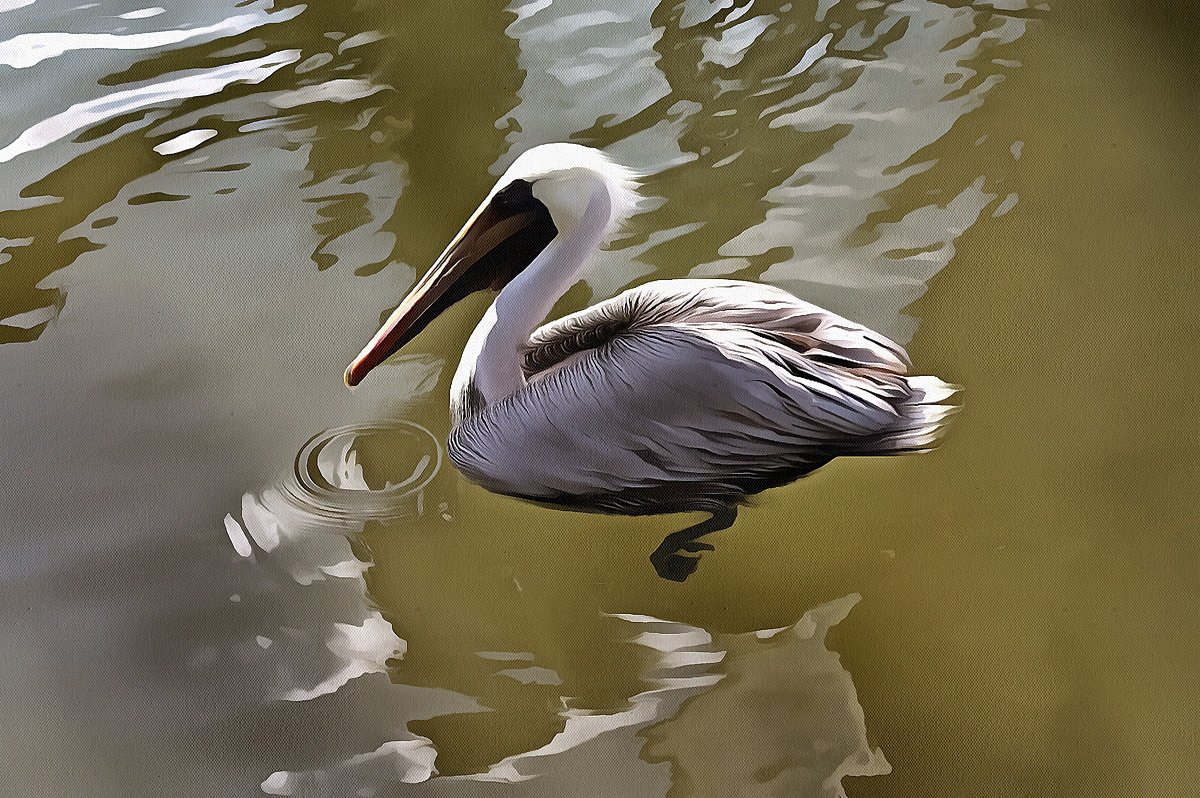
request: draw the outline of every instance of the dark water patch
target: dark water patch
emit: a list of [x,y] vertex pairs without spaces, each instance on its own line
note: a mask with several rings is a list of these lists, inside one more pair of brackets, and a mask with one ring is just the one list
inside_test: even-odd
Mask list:
[[151,192],[146,194],[138,195],[131,197],[127,200],[127,204],[133,206],[144,205],[161,202],[172,202],[190,199],[190,195],[174,194],[159,192]]

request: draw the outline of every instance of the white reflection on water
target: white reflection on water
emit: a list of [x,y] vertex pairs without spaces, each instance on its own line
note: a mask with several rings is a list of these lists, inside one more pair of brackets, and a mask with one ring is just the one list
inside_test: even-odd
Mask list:
[[655,5],[637,0],[619,0],[607,4],[603,12],[583,0],[542,4],[536,1],[512,6],[518,17],[506,31],[521,44],[518,66],[526,74],[518,94],[522,102],[497,123],[497,127],[513,129],[506,137],[512,146],[507,156],[492,167],[493,172],[500,173],[520,151],[539,143],[568,140],[572,135],[591,126],[600,117],[614,122],[626,120],[669,94],[672,88],[655,65],[660,56],[655,48],[661,33],[650,23]]
[[210,129],[200,129],[189,131],[153,147],[154,151],[162,155],[173,155],[196,148],[208,140],[218,135],[218,131]]
[[386,88],[366,79],[335,79],[322,83],[308,86],[298,89],[279,93],[270,99],[271,104],[282,109],[288,109],[315,102],[327,101],[342,103],[369,96]]
[[[813,80],[844,80],[848,69],[858,72],[852,85],[809,102],[800,95],[773,108],[769,126],[792,128],[802,135],[845,125],[847,134],[814,161],[803,166],[764,197],[772,206],[764,220],[720,246],[720,256],[749,259],[778,246],[792,249],[792,257],[770,266],[760,277],[820,304],[840,304],[850,316],[879,323],[906,340],[915,328],[915,319],[899,319],[901,310],[924,293],[927,282],[953,258],[955,239],[971,226],[995,195],[983,191],[983,175],[952,199],[939,199],[885,224],[870,224],[871,213],[887,210],[886,193],[932,165],[933,156],[918,157],[922,150],[944,136],[958,119],[981,105],[986,94],[1004,78],[998,69],[985,76],[967,64],[990,49],[1015,41],[1025,32],[1026,20],[932,3],[898,3],[887,6],[885,19],[868,34],[862,25],[853,26],[830,46],[831,57],[813,67]],[[867,49],[901,25],[905,33],[884,48],[884,60],[854,59],[853,50]],[[844,244],[862,226],[870,226],[874,240],[856,247]],[[704,273],[731,268],[727,262],[705,266]]]
[[654,652],[641,676],[648,689],[630,697],[626,707],[609,713],[563,709],[563,730],[541,748],[505,758],[477,775],[437,777],[433,747],[428,740],[399,740],[348,758],[332,767],[304,772],[277,771],[262,782],[263,792],[274,795],[371,795],[393,783],[427,782],[428,794],[487,795],[486,783],[507,783],[507,794],[527,796],[570,795],[585,789],[588,796],[665,796],[671,791],[673,767],[687,773],[697,796],[734,796],[753,783],[761,796],[843,798],[842,777],[889,774],[890,767],[881,752],[868,746],[863,718],[850,676],[823,643],[828,629],[845,618],[859,598],[851,595],[809,611],[794,625],[764,632],[715,636],[700,628],[641,615],[614,615],[629,624],[629,644]]
[[[721,207],[743,209],[765,206],[767,211],[712,245],[708,259],[663,263],[651,253],[650,262],[694,276],[726,276],[749,270],[757,277],[907,341],[916,325],[900,312],[924,293],[926,283],[952,259],[956,240],[998,196],[985,190],[983,175],[945,196],[909,209],[890,207],[888,194],[932,166],[937,157],[921,154],[981,103],[1013,64],[989,55],[1023,36],[1028,21],[985,6],[959,7],[916,1],[861,5],[855,10],[823,2],[814,19],[804,19],[791,3],[688,3],[674,22],[662,10],[634,3],[580,31],[559,23],[583,15],[584,2],[517,6],[520,17],[508,30],[522,44],[520,63],[526,74],[518,105],[496,124],[517,128],[507,136],[513,147],[492,169],[496,171],[530,145],[584,134],[604,140],[604,129],[619,126],[620,136],[608,148],[643,173],[664,175],[654,186],[684,185],[721,198]],[[625,251],[601,258],[592,299],[609,296],[649,270],[627,265],[643,253]],[[666,230],[688,205],[716,209],[717,205],[668,193],[663,211],[638,222],[647,229]],[[769,131],[777,131],[768,146],[780,156],[771,160],[739,158]],[[762,194],[761,176],[786,168],[784,174]],[[688,61],[687,40],[700,41],[698,62]],[[817,153],[811,143],[828,134],[836,140]],[[682,231],[697,252],[695,231]],[[713,221],[699,214],[692,221],[703,226]]]
[[[0,43],[0,64],[20,69],[27,68],[72,51],[95,49],[118,50],[138,50],[159,48],[196,39],[205,39],[237,35],[267,23],[281,23],[303,12],[304,6],[297,6],[272,15],[260,13],[238,15],[210,25],[183,29],[171,29],[128,34],[51,32],[22,34]],[[130,15],[121,15],[128,20]]]
[[[362,522],[345,521],[340,523],[315,518],[289,503],[287,498],[296,494],[272,488],[264,491],[260,497],[248,493],[243,496],[238,519],[227,513],[224,523],[232,545],[239,555],[268,570],[266,581],[283,573],[302,588],[330,579],[347,580],[365,593],[366,587],[362,577],[369,565],[359,560],[350,549],[349,538],[362,530]],[[290,701],[308,701],[334,692],[352,680],[370,673],[384,673],[386,660],[403,655],[406,646],[377,611],[367,610],[365,601],[362,616],[334,621],[327,619],[314,625],[314,619],[295,619],[296,625],[282,625],[271,638],[256,633],[255,639],[263,649],[273,646],[277,638],[294,644],[296,628],[318,632],[326,624],[325,647],[332,656],[334,665],[315,680],[293,686],[275,697]],[[419,490],[409,493],[407,511],[415,515]],[[302,649],[280,654],[286,657],[304,657]],[[238,604],[246,602],[245,594],[238,593]]]
[[153,17],[166,12],[166,9],[159,7],[149,7],[117,15],[119,18],[128,20],[133,19],[140,19]]
[[[562,730],[541,747],[504,758],[476,775],[438,777],[434,741],[408,733],[314,770],[277,770],[262,781],[261,790],[275,796],[373,795],[395,784],[423,784],[429,794],[482,795],[495,782],[508,784],[507,793],[535,796],[573,794],[584,786],[591,796],[667,796],[677,767],[699,784],[695,795],[727,796],[754,782],[765,796],[843,797],[842,776],[882,775],[891,771],[882,754],[868,746],[863,718],[850,676],[823,643],[827,629],[845,619],[859,597],[851,596],[811,610],[792,626],[737,635],[714,635],[699,627],[636,614],[615,615],[628,630],[607,644],[651,652],[639,678],[645,688],[611,711],[573,709],[563,695]],[[365,564],[350,550],[349,539],[362,530],[364,520],[353,520],[349,508],[364,506],[362,493],[382,493],[393,517],[406,515],[419,524],[432,478],[419,427],[397,422],[412,475],[392,474],[382,489],[372,489],[355,454],[355,427],[330,430],[306,446],[293,476],[282,486],[243,496],[240,510],[226,516],[225,524],[235,551],[253,564],[258,579],[250,579],[235,603],[249,608],[289,583],[288,592],[333,580],[363,595],[358,614],[335,621],[326,613],[278,614],[275,628],[244,629],[220,657],[206,647],[191,655],[201,668],[223,660],[230,669],[229,649],[244,651],[242,668],[269,671],[247,681],[270,684],[269,674],[289,670],[296,686],[263,696],[298,702],[343,700],[334,695],[366,675],[388,673],[388,662],[404,658],[409,648],[366,599]],[[432,710],[428,700],[409,706],[410,717],[483,709],[469,696],[443,691]],[[526,666],[496,673],[528,684],[559,685],[556,673],[527,662]],[[483,651],[488,659],[527,661],[532,655]],[[374,682],[372,693],[403,690],[403,686]],[[387,434],[383,427],[373,426],[362,434]],[[410,487],[397,494],[392,480]],[[315,491],[312,470],[321,474]],[[780,713],[777,706],[803,708]],[[324,626],[324,651],[317,646]]]
[[283,67],[300,59],[300,51],[286,50],[255,59],[206,70],[196,71],[141,87],[115,92],[99,98],[79,103],[62,112],[40,122],[27,129],[12,142],[0,150],[0,163],[10,161],[18,156],[47,146],[82,130],[112,118],[144,109],[160,107],[183,99],[215,95],[235,82],[260,83]]

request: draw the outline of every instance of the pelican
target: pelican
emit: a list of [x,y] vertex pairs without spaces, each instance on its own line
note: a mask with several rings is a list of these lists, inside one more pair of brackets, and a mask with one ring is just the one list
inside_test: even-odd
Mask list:
[[678,279],[649,282],[558,320],[544,323],[555,302],[579,279],[593,253],[610,240],[638,205],[637,175],[595,148],[566,143],[537,146],[518,156],[461,230],[344,372],[347,386],[358,385],[369,371],[414,338],[432,319],[473,291],[499,291],[470,337],[451,384],[448,455],[466,477],[496,493],[574,509],[633,515],[704,511],[710,518],[667,537],[650,558],[660,576],[680,582],[695,570],[701,551],[713,548],[697,538],[730,527],[747,497],[805,476],[837,456],[897,454],[926,451],[938,441],[956,388],[933,376],[910,376],[905,349],[881,334],[771,286],[728,279]]

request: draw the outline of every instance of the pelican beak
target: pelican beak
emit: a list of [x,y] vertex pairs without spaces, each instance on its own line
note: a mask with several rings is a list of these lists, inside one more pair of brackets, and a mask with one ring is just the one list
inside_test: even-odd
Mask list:
[[[346,369],[344,377],[347,386],[353,387],[361,382],[372,369],[411,340],[434,318],[453,304],[473,292],[505,283],[543,249],[555,232],[545,207],[530,195],[517,197],[514,202],[510,191],[504,202],[493,197],[476,211],[427,272],[405,297],[376,334]],[[517,235],[528,231],[528,236]]]

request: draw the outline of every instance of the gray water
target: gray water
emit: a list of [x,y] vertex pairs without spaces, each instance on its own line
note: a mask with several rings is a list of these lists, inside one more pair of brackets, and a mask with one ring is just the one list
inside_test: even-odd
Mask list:
[[[0,707],[0,793],[25,796],[298,795],[864,796],[1181,795],[1194,791],[1197,517],[1194,407],[1195,87],[1188,16],[1166,4],[969,2],[519,2],[511,7],[388,3],[0,3],[0,409]],[[517,153],[561,139],[599,146],[646,174],[650,208],[559,304],[564,313],[653,277],[728,275],[773,283],[907,342],[919,369],[965,385],[966,408],[943,450],[923,457],[836,462],[804,482],[762,495],[683,586],[657,579],[646,555],[686,517],[629,519],[566,513],[491,495],[464,481],[444,459],[448,378],[483,299],[456,308],[352,394],[340,383],[343,368]]]

